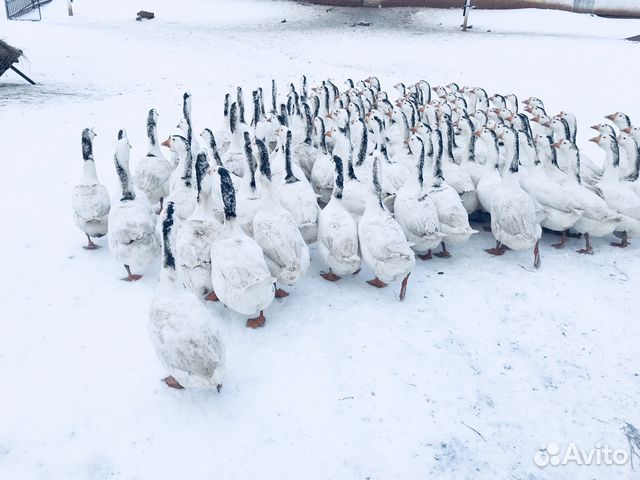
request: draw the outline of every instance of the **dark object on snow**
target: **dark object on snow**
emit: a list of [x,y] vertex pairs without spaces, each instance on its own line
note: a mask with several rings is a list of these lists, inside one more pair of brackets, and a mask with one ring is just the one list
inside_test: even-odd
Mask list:
[[284,19],[280,22],[282,23],[286,23],[287,21],[288,20]]
[[636,36],[626,38],[626,40],[637,42],[640,42],[640,35],[636,35]]
[[364,26],[368,27],[369,26],[372,24],[369,22],[360,21],[360,22],[355,23],[351,24],[351,27]]
[[143,11],[139,11],[137,14],[136,20],[139,21],[146,20],[150,20],[155,18],[155,16],[153,12]]
[[12,65],[18,62],[19,59],[23,54],[22,50],[15,48],[0,39],[0,77],[9,69],[11,69],[31,84],[36,84],[32,80],[15,67]]

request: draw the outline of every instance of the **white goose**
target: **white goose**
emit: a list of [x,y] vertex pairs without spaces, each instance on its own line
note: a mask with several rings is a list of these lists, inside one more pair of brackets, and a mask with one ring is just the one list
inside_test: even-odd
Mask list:
[[178,261],[176,267],[179,278],[188,290],[199,296],[206,296],[207,300],[216,301],[211,281],[211,245],[222,232],[222,226],[215,216],[211,201],[212,189],[212,184],[207,153],[203,151],[198,154],[195,166],[197,193],[197,206],[192,215],[180,225],[176,237],[176,255]]
[[[262,198],[260,207],[253,220],[253,231],[255,239],[262,249],[270,272],[278,281],[287,285],[293,285],[303,276],[310,264],[309,250],[297,226],[293,215],[283,207],[278,196],[277,187],[272,183],[268,151],[266,145],[260,140],[256,140],[259,156],[260,177],[262,188]],[[283,290],[278,288],[276,292],[276,297],[281,298],[289,294]]]
[[120,129],[114,158],[117,173],[121,182],[122,195],[119,201],[111,207],[108,219],[109,226],[108,239],[109,249],[118,261],[124,264],[128,276],[122,280],[135,281],[141,279],[142,275],[131,273],[131,267],[143,267],[148,265],[161,251],[160,238],[156,229],[156,217],[147,201],[137,198],[130,184],[129,162],[130,146],[125,131]]
[[192,214],[196,207],[197,203],[197,192],[193,185],[193,159],[190,142],[186,138],[179,135],[174,135],[169,138],[169,144],[171,149],[179,154],[180,161],[170,180],[171,188],[168,199],[174,203],[177,217],[180,221],[184,221]]
[[318,220],[318,252],[321,258],[329,268],[328,272],[320,273],[323,278],[330,281],[338,281],[341,275],[355,274],[361,267],[361,257],[359,253],[358,228],[356,222],[349,211],[345,207],[342,202],[344,172],[342,159],[335,155],[333,159],[336,171],[335,180],[335,185],[332,197],[327,205],[320,212]]
[[159,202],[161,211],[164,198],[169,194],[169,180],[173,171],[173,166],[163,155],[158,142],[157,127],[157,121],[158,115],[155,109],[151,109],[148,114],[147,123],[148,149],[147,155],[138,162],[136,170],[134,174],[133,180],[135,187],[146,195],[150,203],[154,205]]
[[266,321],[263,311],[272,303],[275,292],[275,279],[271,276],[262,251],[259,245],[243,231],[237,220],[236,213],[235,191],[228,171],[221,167],[218,171],[224,205],[225,217],[224,229],[218,239],[213,242],[211,249],[211,268],[212,284],[216,295],[223,304],[235,311],[245,315],[253,315],[258,314],[258,316],[247,321],[247,327],[254,328],[262,327]]
[[440,231],[440,224],[436,207],[433,201],[429,196],[424,186],[423,176],[425,159],[425,147],[422,139],[414,135],[410,141],[411,150],[418,155],[417,170],[417,175],[410,177],[397,193],[394,205],[394,216],[404,232],[408,241],[413,244],[411,248],[417,253],[419,258],[426,260],[431,259],[431,249],[435,248],[440,245],[443,237]]
[[240,177],[244,175],[245,156],[244,149],[244,133],[249,131],[248,127],[238,119],[238,105],[235,101],[231,106],[229,112],[229,117],[231,137],[229,148],[222,157],[223,163],[231,172]]
[[300,232],[307,245],[314,243],[317,239],[318,217],[318,213],[319,209],[316,195],[311,185],[298,166],[299,171],[298,175],[294,174],[291,157],[292,131],[287,129],[284,147],[285,167],[285,177],[278,193],[282,206],[292,214]]
[[333,168],[331,162],[331,157],[328,152],[326,141],[327,137],[332,135],[331,131],[325,131],[325,123],[323,119],[319,117],[315,119],[315,125],[319,143],[320,150],[312,168],[310,182],[315,192],[319,196],[318,200],[321,205],[325,205],[329,202],[333,188]]
[[366,282],[378,288],[386,287],[387,283],[402,278],[400,297],[402,301],[405,296],[409,277],[415,265],[415,257],[401,227],[384,205],[382,195],[382,188],[380,182],[380,161],[377,155],[373,162],[372,175],[373,189],[370,194],[364,214],[358,225],[358,231],[363,261],[373,270],[375,278]]
[[194,294],[186,290],[177,282],[174,256],[172,250],[172,231],[174,227],[174,205],[168,202],[166,216],[163,222],[164,252],[163,267],[158,285],[149,309],[148,334],[159,359],[170,375],[162,380],[170,387],[180,389],[194,387],[215,388],[220,392],[225,370],[225,350],[217,328],[218,320],[212,316]]
[[82,133],[83,174],[78,184],[74,187],[72,197],[73,218],[75,223],[86,235],[88,243],[84,248],[90,250],[99,248],[90,237],[99,238],[107,234],[108,224],[108,217],[111,203],[108,191],[98,180],[93,155],[93,139],[96,135],[92,129],[86,128]]
[[487,156],[484,167],[484,169],[477,186],[477,194],[480,205],[485,212],[491,214],[491,200],[493,193],[501,182],[500,167],[500,158],[497,134],[486,127],[483,127],[474,133],[475,136],[481,139],[486,148]]
[[622,232],[620,243],[613,243],[610,245],[624,248],[629,245],[628,238],[640,235],[640,197],[634,192],[630,182],[621,179],[619,164],[619,147],[615,135],[608,135],[602,134],[597,137],[590,139],[606,152],[605,169],[601,179],[596,186],[600,191],[605,202],[622,216],[622,221],[616,230]]
[[508,168],[504,173],[500,184],[494,192],[491,201],[491,230],[497,242],[495,248],[485,250],[494,255],[502,255],[505,251],[505,246],[515,250],[533,248],[534,258],[534,267],[539,269],[541,262],[539,251],[539,239],[541,238],[542,230],[536,219],[536,207],[532,198],[522,189],[518,176],[519,160],[519,143],[516,139],[513,157]]
[[[258,183],[255,178],[257,166],[253,151],[252,143],[249,133],[245,131],[244,136],[244,146],[246,166],[244,175],[236,196],[237,204],[237,222],[249,237],[253,237],[253,219],[261,204],[261,196]],[[229,172],[232,177],[233,179],[233,174]]]
[[442,169],[442,135],[439,129],[434,131],[437,141],[437,155],[433,165],[433,182],[428,192],[436,207],[440,224],[440,229],[441,233],[444,237],[442,244],[442,251],[435,255],[446,258],[451,254],[447,251],[445,241],[452,243],[462,243],[468,240],[471,235],[477,232],[470,227],[468,218],[468,214],[459,196],[453,188],[447,184]]
[[311,112],[309,105],[307,103],[303,103],[303,108],[306,128],[304,141],[300,142],[298,140],[293,148],[294,155],[298,160],[300,166],[304,172],[306,178],[310,181],[313,166],[318,155],[318,150],[313,145],[312,137],[313,133],[313,124]]
[[576,232],[584,234],[585,240],[585,248],[576,252],[583,254],[593,254],[593,249],[590,242],[590,237],[600,237],[611,234],[623,219],[614,209],[610,208],[602,198],[591,190],[582,185],[580,173],[580,157],[578,149],[568,140],[564,139],[553,144],[554,148],[563,151],[565,157],[569,159],[568,168],[568,174],[563,186],[564,191],[572,198],[582,212],[581,216],[573,227]]
[[175,267],[175,260],[172,249],[174,222],[174,203],[168,203],[165,220],[161,223],[164,240],[164,260],[159,282],[149,308],[149,321],[147,332],[160,361],[170,375],[161,380],[170,387],[180,389],[194,387],[216,389],[220,392],[225,369],[225,354],[224,345],[217,330],[218,320],[212,317],[199,299],[192,293],[186,290],[178,283]]

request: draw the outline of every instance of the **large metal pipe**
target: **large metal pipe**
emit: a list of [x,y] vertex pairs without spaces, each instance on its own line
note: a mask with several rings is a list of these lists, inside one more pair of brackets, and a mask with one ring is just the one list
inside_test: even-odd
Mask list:
[[[473,5],[480,9],[508,9],[529,8],[556,9],[579,13],[585,13],[601,15],[640,18],[640,0],[473,0]],[[423,7],[446,8],[462,8],[464,0],[312,0],[312,3],[337,6],[368,7]]]

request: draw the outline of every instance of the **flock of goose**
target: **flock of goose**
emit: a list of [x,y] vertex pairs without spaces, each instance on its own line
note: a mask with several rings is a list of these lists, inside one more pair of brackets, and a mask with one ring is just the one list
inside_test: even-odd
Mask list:
[[456,84],[433,87],[424,80],[410,86],[398,83],[393,101],[375,76],[359,82],[347,80],[342,91],[330,79],[311,89],[304,76],[298,90],[292,83],[280,98],[273,80],[270,108],[266,107],[262,88],[252,91],[253,111],[249,119],[241,87],[224,98],[224,127],[215,133],[205,128],[197,139],[193,134],[190,93],[183,96],[183,116],[174,134],[160,144],[157,129],[158,113],[150,109],[147,120],[148,154],[137,162],[132,176],[129,165],[130,145],[125,130],[119,130],[114,161],[121,186],[120,200],[112,203],[105,187],[98,181],[93,154],[94,130],[86,129],[82,132],[83,177],[72,193],[75,224],[87,234],[87,249],[99,248],[91,239],[107,235],[109,248],[116,260],[125,266],[128,282],[142,277],[131,270],[143,268],[162,254],[163,264],[160,282],[150,308],[149,334],[160,359],[171,375],[163,380],[171,387],[200,386],[220,387],[224,369],[224,350],[215,323],[202,300],[217,301],[249,318],[246,325],[253,328],[265,325],[264,311],[274,299],[289,295],[279,286],[293,286],[306,272],[310,263],[308,244],[317,243],[318,255],[327,268],[322,277],[330,282],[359,272],[363,261],[375,274],[368,284],[380,288],[395,280],[401,281],[400,300],[404,299],[416,256],[427,261],[432,254],[449,257],[448,245],[464,243],[475,231],[469,224],[469,215],[489,214],[496,246],[485,251],[498,256],[509,250],[532,249],[536,269],[540,265],[539,242],[544,228],[562,235],[555,248],[564,248],[570,230],[584,236],[586,244],[580,253],[594,253],[589,239],[615,233],[621,241],[612,245],[627,247],[628,238],[640,234],[640,132],[621,111],[605,117],[612,122],[592,126],[599,133],[593,140],[605,153],[603,167],[581,154],[576,142],[577,117],[565,111],[549,117],[541,100],[533,97],[523,101],[525,114],[516,95],[489,95],[481,88],[460,87]]

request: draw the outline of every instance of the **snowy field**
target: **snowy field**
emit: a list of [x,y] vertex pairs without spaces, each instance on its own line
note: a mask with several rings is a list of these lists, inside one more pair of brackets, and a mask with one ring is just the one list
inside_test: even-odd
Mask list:
[[[637,239],[626,251],[607,246],[613,238],[594,239],[595,256],[577,255],[582,242],[574,238],[564,251],[549,248],[558,238],[543,236],[541,271],[531,273],[519,267],[532,262],[529,250],[492,258],[482,250],[494,245],[491,233],[481,232],[464,245],[451,247],[453,257],[417,263],[405,302],[398,302],[399,284],[379,291],[368,286],[369,271],[333,284],[318,277],[323,268],[313,248],[311,269],[286,299],[273,302],[265,329],[245,329],[244,318],[214,304],[207,307],[224,317],[228,370],[221,395],[169,389],[159,380],[165,376],[146,334],[147,310],[157,279],[159,264],[134,285],[119,281],[124,271],[105,248],[91,253],[82,249],[86,239],[72,222],[70,194],[81,173],[80,133],[85,126],[96,128],[95,155],[99,176],[116,199],[118,185],[112,161],[117,130],[126,127],[133,146],[132,162],[146,153],[145,119],[149,107],[158,109],[160,136],[167,136],[180,118],[182,91],[192,91],[195,129],[221,127],[223,95],[237,86],[269,88],[271,79],[298,84],[301,73],[314,82],[378,75],[387,91],[398,81],[412,82],[424,78],[436,85],[454,81],[496,92],[540,97],[551,112],[570,111],[578,116],[578,144],[598,162],[604,154],[587,140],[594,135],[586,126],[603,121],[603,115],[621,110],[640,122],[640,97],[637,92],[639,45],[621,39],[640,33],[640,22],[540,11],[472,12],[473,31],[459,33],[460,11],[347,10],[268,1],[184,1],[76,0],[74,18],[66,18],[66,1],[53,0],[40,23],[0,21],[0,37],[23,49],[31,60],[23,69],[39,83],[32,88],[10,71],[0,79],[1,178],[0,190],[2,315],[0,319],[0,478],[8,480],[53,479],[287,479],[544,479],[639,478],[640,467],[622,466],[534,466],[533,457],[541,444],[574,442],[583,449],[600,444],[629,450],[623,422],[640,426],[640,366],[638,362],[640,261]],[[139,9],[153,10],[158,18],[148,23],[133,20]],[[370,27],[349,27],[360,19],[372,22]]]

